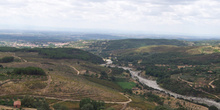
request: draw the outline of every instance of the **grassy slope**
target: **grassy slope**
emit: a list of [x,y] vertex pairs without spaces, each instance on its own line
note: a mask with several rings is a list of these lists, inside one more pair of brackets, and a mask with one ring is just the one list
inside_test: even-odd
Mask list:
[[[32,79],[28,78],[27,78],[16,83],[8,83],[0,87],[2,91],[1,90],[1,94],[32,94],[50,96],[64,98],[79,99],[87,97],[98,100],[120,101],[125,101],[128,99],[123,96],[116,90],[114,90],[108,87],[95,83],[92,82],[88,80],[83,77],[76,75],[76,71],[68,66],[69,65],[75,64],[76,65],[78,60],[57,60],[42,58],[38,56],[40,55],[33,53],[27,53],[23,54],[19,52],[20,53],[16,53],[16,55],[22,55],[18,57],[20,57],[23,59],[27,60],[29,62],[14,62],[5,64],[1,64],[5,67],[21,67],[34,66],[38,67],[43,68],[46,73],[51,76],[52,80],[49,84],[49,88],[48,91],[44,92],[42,88],[39,88],[31,89],[26,85],[31,85],[32,83]],[[45,84],[48,82],[40,79],[35,79],[40,83]],[[96,68],[96,72],[101,72],[99,71],[104,69],[97,70]],[[88,68],[88,70],[93,71],[93,70]],[[86,61],[80,61],[81,63]],[[49,69],[53,69],[50,72]],[[82,67],[83,69],[86,67]],[[77,66],[80,67],[80,65]]]
[[113,40],[108,42],[106,46],[106,50],[111,50],[124,49],[135,48],[151,45],[170,45],[185,46],[187,45],[186,42],[177,40],[173,40],[161,39],[127,39],[123,40]]
[[35,48],[31,49],[27,48],[20,49],[12,47],[0,47],[0,52],[37,52],[37,53],[45,58],[56,59],[77,59],[87,61],[94,63],[104,63],[104,62],[101,57],[95,55],[86,51],[80,50],[81,49],[69,48]]
[[174,52],[178,52],[185,53],[193,55],[200,54],[207,54],[218,53],[220,50],[220,48],[219,47],[205,46],[186,46],[186,47],[171,45],[151,45],[149,46],[145,46],[137,48],[128,49],[120,50],[115,50],[111,52],[114,54],[118,54],[118,55],[122,54],[123,55],[130,54],[147,53],[161,53]]
[[124,89],[131,89],[136,86],[136,83],[132,82],[117,82],[118,86],[119,85]]
[[131,97],[132,101],[132,102],[128,104],[128,106],[134,108],[138,108],[144,110],[148,109],[151,110],[155,108],[155,103],[151,102],[149,102],[145,99],[143,97],[137,96],[133,96]]

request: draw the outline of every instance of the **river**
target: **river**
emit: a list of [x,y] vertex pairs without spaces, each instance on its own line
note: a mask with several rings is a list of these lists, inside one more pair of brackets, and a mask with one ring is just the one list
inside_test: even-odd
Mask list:
[[108,66],[122,68],[125,70],[129,70],[129,71],[131,74],[133,79],[136,79],[134,80],[138,79],[139,81],[140,82],[150,87],[160,91],[164,92],[173,96],[176,98],[181,98],[189,100],[195,102],[199,103],[203,104],[202,103],[207,105],[210,106],[214,105],[215,106],[219,109],[220,109],[220,103],[217,102],[211,99],[198,97],[187,96],[178,94],[165,89],[159,86],[155,80],[151,80],[144,78],[138,75],[142,72],[140,71],[136,71],[133,69],[129,67],[117,66],[112,64],[113,62],[109,59],[107,59],[106,62],[107,63],[102,65]]

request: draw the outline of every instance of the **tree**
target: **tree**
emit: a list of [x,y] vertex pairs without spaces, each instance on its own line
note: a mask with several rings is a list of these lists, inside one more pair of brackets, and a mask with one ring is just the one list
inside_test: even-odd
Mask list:
[[102,71],[101,74],[100,78],[103,79],[107,79],[108,77],[107,73],[104,71]]
[[81,109],[82,110],[95,110],[92,104],[89,103],[84,105],[83,106]]
[[26,96],[21,100],[22,106],[26,107],[30,107],[30,108],[34,107],[34,98],[27,96]]
[[20,74],[33,75],[46,75],[46,74],[43,69],[36,67],[27,67],[25,68],[18,68],[14,69],[13,73],[16,74]]
[[[41,105],[36,109],[39,110],[51,110],[49,104],[46,102],[42,102]],[[62,110],[69,110],[67,109],[59,109]]]
[[218,108],[214,106],[210,106],[209,109],[210,110],[218,110]]
[[163,106],[157,106],[157,108],[156,106],[154,110],[169,110],[169,109]]
[[55,110],[69,110],[67,107],[60,104],[54,104],[53,107]]
[[104,104],[106,104],[102,101],[91,100],[90,98],[86,98],[81,100],[79,106],[80,104],[80,109],[83,110],[100,110],[104,109]]
[[4,63],[13,62],[14,61],[14,57],[3,57],[0,61],[0,62]]

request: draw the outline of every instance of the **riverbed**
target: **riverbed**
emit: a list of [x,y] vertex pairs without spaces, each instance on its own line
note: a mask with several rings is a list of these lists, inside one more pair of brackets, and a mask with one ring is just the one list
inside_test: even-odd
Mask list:
[[106,62],[107,63],[103,65],[113,67],[123,68],[125,70],[129,70],[129,71],[131,74],[133,79],[136,79],[134,80],[138,79],[141,83],[146,85],[157,90],[164,92],[173,96],[176,98],[181,98],[185,99],[198,103],[205,104],[209,106],[215,105],[213,106],[216,106],[219,110],[220,108],[220,103],[215,101],[211,99],[198,97],[187,96],[178,94],[165,89],[159,86],[155,80],[151,80],[144,78],[138,75],[142,72],[140,71],[136,71],[132,68],[128,67],[118,66],[112,64],[113,62],[109,59],[107,59]]

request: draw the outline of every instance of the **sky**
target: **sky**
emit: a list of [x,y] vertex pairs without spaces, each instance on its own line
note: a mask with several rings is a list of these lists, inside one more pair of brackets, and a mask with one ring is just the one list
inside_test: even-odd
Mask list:
[[53,29],[58,30],[65,30],[65,29],[74,31],[75,30],[90,30],[88,29],[99,31],[108,30],[120,32],[132,32],[136,33],[157,34],[177,34],[190,35],[215,36],[220,37],[220,0],[0,0],[0,29],[30,29],[49,30]]

